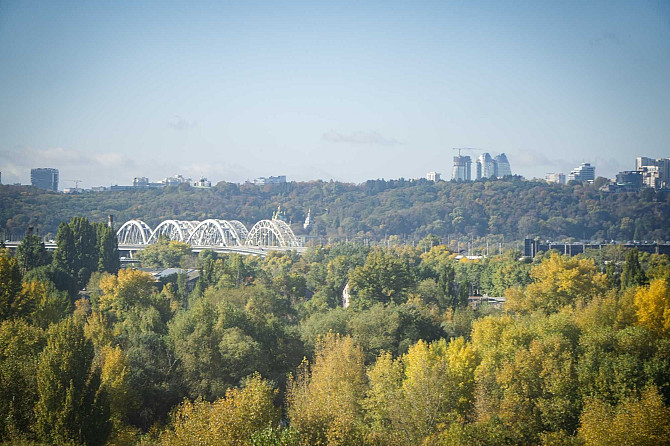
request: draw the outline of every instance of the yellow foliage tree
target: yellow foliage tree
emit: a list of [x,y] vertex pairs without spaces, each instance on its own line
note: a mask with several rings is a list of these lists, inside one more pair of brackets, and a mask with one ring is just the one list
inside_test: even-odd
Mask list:
[[624,400],[614,407],[597,399],[593,399],[587,402],[581,416],[581,425],[579,429],[579,436],[586,446],[607,446],[611,445],[624,446],[661,446],[670,444],[670,409],[664,405],[661,397],[653,386],[644,390],[639,398],[631,397]]
[[413,445],[428,442],[437,432],[455,421],[465,422],[474,407],[474,372],[477,362],[477,358],[471,344],[467,343],[462,337],[448,343],[443,339],[429,344],[423,341],[418,342],[404,355],[394,361],[389,354],[382,354],[368,373],[370,387],[364,404],[373,428],[373,434],[371,440],[385,444],[396,444]]
[[506,307],[510,311],[524,312],[536,310],[542,310],[548,312],[555,312],[567,305],[572,305],[580,301],[585,302],[602,293],[607,289],[607,281],[606,276],[598,271],[593,259],[581,259],[564,256],[553,252],[548,258],[544,258],[543,262],[531,269],[530,276],[534,281],[523,290],[517,289],[508,289]]
[[661,336],[665,336],[670,335],[670,281],[665,279],[654,279],[648,287],[640,287],[635,294],[635,302],[638,324]]
[[289,380],[287,394],[288,416],[292,425],[300,434],[301,445],[352,445],[361,444],[363,440],[362,427],[362,414],[361,400],[367,387],[364,364],[364,355],[362,349],[355,345],[351,337],[338,335],[331,332],[317,342],[314,361],[311,365],[306,361],[300,366],[296,377]]
[[102,278],[99,285],[102,292],[103,293],[99,300],[98,308],[102,311],[110,311],[120,317],[123,311],[135,305],[148,303],[153,291],[154,278],[149,274],[138,270],[128,269],[120,269],[117,275],[109,275]]
[[110,412],[111,416],[114,421],[122,421],[128,410],[132,408],[136,403],[129,381],[130,377],[130,367],[129,362],[126,356],[119,346],[113,347],[107,346],[102,348],[100,356],[103,360],[101,375],[101,385],[107,392],[110,402]]
[[198,445],[222,445],[239,446],[246,445],[253,434],[267,428],[277,427],[279,420],[279,411],[272,402],[277,391],[257,374],[248,379],[245,386],[240,389],[229,389],[224,398],[219,399],[212,403],[200,400],[194,402],[184,401],[172,415],[169,427],[162,434],[159,442],[163,445],[175,446]]

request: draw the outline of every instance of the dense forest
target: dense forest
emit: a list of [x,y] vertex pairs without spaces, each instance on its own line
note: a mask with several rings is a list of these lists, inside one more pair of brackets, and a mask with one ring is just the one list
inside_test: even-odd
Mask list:
[[[670,199],[667,194],[648,189],[637,192],[608,193],[600,191],[596,185],[582,184],[560,185],[509,177],[502,180],[485,180],[465,183],[393,180],[371,180],[359,185],[322,181],[261,186],[220,183],[211,189],[196,189],[186,185],[166,188],[100,192],[72,195],[48,192],[25,186],[0,186],[0,228],[7,238],[20,238],[29,226],[34,226],[40,234],[52,238],[59,223],[75,216],[84,216],[92,221],[103,222],[110,213],[121,223],[130,219],[141,219],[153,227],[164,219],[203,220],[207,218],[238,219],[249,227],[259,220],[269,218],[280,204],[297,235],[318,236],[322,242],[353,240],[383,241],[392,236],[415,243],[430,233],[444,239],[468,239],[489,236],[496,242],[521,240],[527,236],[553,240],[670,240]],[[309,209],[315,222],[306,232],[302,224]]]
[[[0,443],[30,445],[494,445],[665,445],[670,439],[670,259],[613,246],[571,258],[552,252],[521,261],[516,251],[477,260],[459,259],[433,236],[422,239],[414,246],[404,244],[376,247],[347,243],[311,247],[303,254],[271,252],[265,258],[203,251],[196,257],[185,244],[163,239],[140,256],[145,264],[160,267],[195,266],[200,276],[192,288],[182,272],[159,281],[143,270],[119,268],[113,230],[79,217],[58,226],[55,253],[46,252],[39,236],[27,236],[14,254],[0,247]],[[506,296],[504,307],[469,305],[470,295]]]

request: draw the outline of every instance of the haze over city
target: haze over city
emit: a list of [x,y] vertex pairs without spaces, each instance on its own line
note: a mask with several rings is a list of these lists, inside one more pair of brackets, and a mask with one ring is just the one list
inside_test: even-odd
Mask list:
[[356,183],[375,178],[423,177],[430,170],[451,178],[453,147],[474,147],[493,154],[506,153],[514,174],[543,178],[547,172],[568,172],[583,161],[594,164],[597,176],[613,177],[618,171],[633,169],[636,155],[657,158],[670,156],[670,5],[667,1],[547,2],[318,2],[112,2],[4,2],[0,4],[0,169],[3,183],[29,183],[31,167],[58,167],[63,187],[75,186],[69,180],[79,179],[82,187],[130,183],[136,175],[156,180],[177,173],[192,177],[239,182],[261,176],[286,175],[289,180],[331,179]]

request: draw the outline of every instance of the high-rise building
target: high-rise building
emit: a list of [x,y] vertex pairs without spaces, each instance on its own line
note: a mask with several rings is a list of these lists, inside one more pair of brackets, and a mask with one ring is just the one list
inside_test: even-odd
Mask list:
[[547,182],[552,183],[565,184],[566,182],[566,176],[562,173],[550,173],[546,174],[545,179]]
[[476,165],[477,173],[476,179],[487,178],[491,178],[496,176],[496,170],[494,161],[490,154],[485,152],[480,155],[477,159],[477,167]]
[[595,166],[593,166],[589,163],[581,163],[579,166],[572,170],[568,176],[568,181],[577,181],[586,182],[595,180]]
[[426,174],[426,178],[428,181],[439,182],[441,179],[441,174],[436,172],[430,172]]
[[657,189],[670,187],[670,158],[653,159],[646,157],[636,157],[636,170],[642,172],[642,179],[644,186]]
[[655,166],[656,164],[656,160],[648,157],[637,157],[636,159],[635,170],[641,170],[643,166],[644,167],[649,166]]
[[455,180],[467,181],[471,181],[471,164],[472,164],[470,156],[462,156],[454,156],[453,161],[453,166],[452,179]]
[[506,176],[512,175],[511,168],[508,160],[505,153],[501,153],[494,158],[495,176],[499,178],[502,178]]
[[31,170],[31,184],[35,187],[47,190],[56,191],[58,190],[59,173],[58,169],[52,168],[35,168]]

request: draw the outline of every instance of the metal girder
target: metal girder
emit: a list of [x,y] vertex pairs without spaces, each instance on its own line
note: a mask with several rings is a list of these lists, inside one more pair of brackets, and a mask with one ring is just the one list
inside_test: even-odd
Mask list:
[[187,243],[196,246],[243,246],[246,240],[246,236],[248,232],[246,228],[243,224],[237,221],[232,221],[213,219],[209,219],[202,222],[196,227],[187,241]]
[[186,242],[190,236],[193,229],[192,222],[188,221],[172,220],[165,220],[156,227],[152,233],[148,241],[149,244],[157,242],[160,237],[162,236],[172,241]]
[[255,224],[249,232],[246,243],[247,246],[251,246],[270,247],[274,246],[279,247],[300,247],[301,245],[288,225],[283,220],[261,220]]
[[130,220],[125,223],[118,229],[117,234],[118,244],[128,244],[143,245],[148,244],[148,240],[150,239],[152,232],[151,228],[147,224],[140,220]]

